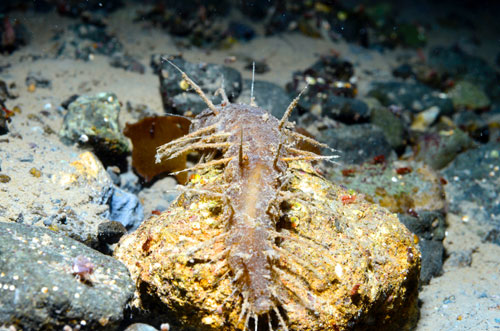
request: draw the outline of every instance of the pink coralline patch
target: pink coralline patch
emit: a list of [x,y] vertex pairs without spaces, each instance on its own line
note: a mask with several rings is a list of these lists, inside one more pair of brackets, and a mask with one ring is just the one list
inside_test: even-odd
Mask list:
[[89,279],[90,275],[94,272],[95,266],[87,257],[80,255],[73,260],[72,269],[72,271],[73,275],[77,277],[83,281],[89,281]]

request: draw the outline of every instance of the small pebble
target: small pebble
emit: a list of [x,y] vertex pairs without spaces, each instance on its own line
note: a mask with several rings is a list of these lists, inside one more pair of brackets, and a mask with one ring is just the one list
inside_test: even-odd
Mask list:
[[37,169],[34,167],[32,167],[29,172],[30,172],[31,175],[37,178],[39,178],[41,175],[41,171]]
[[0,174],[0,183],[6,183],[10,182],[11,178],[8,175]]

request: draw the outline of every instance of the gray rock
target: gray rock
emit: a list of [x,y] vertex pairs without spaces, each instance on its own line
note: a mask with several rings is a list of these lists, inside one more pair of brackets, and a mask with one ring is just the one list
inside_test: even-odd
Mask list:
[[[255,101],[258,106],[266,110],[279,119],[281,119],[287,108],[292,101],[292,98],[288,95],[284,89],[277,85],[270,82],[257,80],[254,83],[254,93]],[[251,90],[251,80],[246,78],[243,82],[243,88],[237,102],[246,104],[250,104]]]
[[418,161],[422,161],[435,169],[441,169],[447,165],[460,153],[475,146],[474,142],[466,133],[459,129],[454,129],[451,135],[444,135],[434,132],[426,132],[417,138],[417,152],[414,157]]
[[440,115],[450,115],[453,111],[453,103],[446,95],[440,92],[420,83],[416,83],[392,81],[390,82],[376,82],[372,84],[372,88],[368,93],[368,95],[377,99],[385,106],[389,106],[393,105],[401,107],[410,111],[413,113],[418,113],[434,106],[438,107]]
[[500,182],[500,142],[492,142],[461,154],[445,169],[441,172],[448,183],[445,186],[446,195],[450,211],[461,216],[463,221],[469,224],[469,228],[477,233],[486,240],[500,245],[500,241],[498,233],[500,233],[500,196],[499,192]]
[[[215,104],[219,104],[222,100],[220,96],[214,96],[214,94],[224,83],[224,89],[230,101],[235,101],[241,92],[242,86],[242,81],[241,74],[235,69],[225,66],[215,64],[199,63],[191,63],[179,58],[174,58],[171,61],[188,75],[204,92],[209,99]],[[168,62],[160,60],[158,64],[160,83],[160,90],[164,107],[168,113],[172,113],[183,114],[187,112],[198,114],[207,107],[205,103],[189,85],[184,81],[180,72]],[[164,57],[169,59],[169,56]]]
[[422,255],[421,282],[425,284],[429,282],[431,278],[440,275],[442,272],[444,253],[443,239],[444,241],[446,227],[444,215],[440,212],[434,211],[421,211],[416,216],[416,217],[408,215],[398,214],[399,220],[411,231],[419,237],[419,244]]
[[[357,164],[371,160],[376,156],[384,155],[387,160],[393,152],[389,143],[388,143],[382,130],[372,124],[356,124],[343,127],[337,129],[323,130],[317,138],[318,140],[339,151],[340,158],[337,160],[342,163]],[[332,153],[329,151],[324,151],[325,156]]]
[[497,74],[493,68],[484,60],[476,56],[468,54],[456,47],[434,47],[429,53],[428,64],[441,75],[447,75],[453,77],[455,80],[462,79],[469,81],[480,86],[488,95],[491,98],[498,101],[500,100],[500,86]]
[[[11,178],[10,182],[1,184],[0,197],[0,222],[22,222],[23,224],[47,227],[91,246],[98,245],[97,232],[98,225],[106,220],[102,215],[110,208],[106,204],[112,192],[113,186],[109,177],[97,158],[90,152],[82,153],[72,146],[67,146],[56,140],[37,134],[23,138],[9,138],[9,142],[0,143],[0,148],[2,152],[2,172]],[[31,156],[31,162],[18,162],[29,152]],[[31,174],[32,168],[39,172],[39,178]],[[33,148],[33,142],[38,146]]]
[[323,107],[323,114],[333,119],[338,120],[345,123],[356,123],[367,122],[370,117],[370,111],[367,105],[362,101],[358,99],[350,98],[340,96],[330,95],[327,99]]
[[123,166],[125,156],[129,151],[128,141],[121,132],[118,121],[118,117],[120,110],[120,104],[115,94],[102,92],[92,96],[80,96],[68,106],[68,111],[64,118],[63,126],[59,134],[64,141],[92,147],[95,153],[104,165],[119,165]]
[[[125,266],[117,260],[93,250],[82,244],[67,237],[43,228],[11,223],[0,223],[0,283],[2,283],[0,299],[0,324],[14,325],[25,330],[54,329],[61,329],[66,325],[73,327],[79,326],[94,330],[115,330],[123,318],[123,309],[132,296],[135,287]],[[78,261],[86,261],[85,266],[77,265]]]
[[385,137],[392,147],[396,150],[401,150],[404,148],[406,135],[407,135],[405,127],[401,118],[392,113],[388,108],[381,105],[376,99],[370,98],[371,100],[367,102],[370,108],[370,122],[383,130]]
[[144,217],[144,209],[137,196],[114,186],[113,191],[107,204],[109,205],[109,211],[104,216],[110,220],[119,222],[124,225],[127,229],[134,230],[138,228]]

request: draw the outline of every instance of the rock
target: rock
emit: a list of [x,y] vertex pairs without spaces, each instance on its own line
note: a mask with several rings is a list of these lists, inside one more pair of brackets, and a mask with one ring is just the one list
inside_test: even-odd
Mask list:
[[[479,115],[474,112],[470,111],[461,111],[463,112],[456,113],[453,117],[453,121],[457,127],[464,131],[468,133],[468,135],[476,141],[481,143],[485,143],[489,142],[490,138],[490,132],[494,132],[495,130],[496,123],[500,124],[500,114],[495,115],[495,112],[489,112]],[[496,122],[494,121],[496,116]],[[500,125],[498,126],[500,129]]]
[[113,221],[119,222],[129,230],[136,230],[143,220],[144,214],[144,209],[137,196],[115,186],[107,204],[109,205],[109,211],[104,214],[105,217]]
[[110,64],[112,67],[121,68],[128,71],[136,72],[142,74],[144,74],[145,70],[145,66],[137,60],[131,56],[127,54],[120,53],[116,53],[111,56]]
[[445,186],[446,195],[449,206],[449,211],[460,216],[463,222],[466,222],[471,230],[477,233],[484,239],[500,245],[498,233],[500,233],[500,196],[497,189],[500,185],[500,143],[496,142],[492,142],[473,149],[469,150],[457,156],[442,173],[444,177],[448,182]]
[[[342,163],[349,164],[355,163],[358,164],[371,160],[375,157],[383,155],[386,159],[390,157],[393,152],[391,147],[386,139],[383,131],[378,127],[372,124],[356,124],[339,128],[320,131],[319,135],[316,137],[318,140],[339,151],[340,158],[337,160]],[[324,154],[328,155],[332,153],[325,149]]]
[[[285,207],[287,220],[280,231],[298,240],[284,239],[278,242],[279,249],[269,253],[277,255],[270,278],[280,314],[286,316],[285,323],[290,330],[375,329],[393,329],[402,330],[413,327],[417,319],[417,301],[420,255],[411,233],[400,223],[395,215],[374,204],[368,203],[360,197],[353,198],[348,191],[315,175],[313,169],[307,163],[299,163],[290,182],[292,192],[308,198],[296,207]],[[156,319],[168,313],[180,327],[184,328],[229,330],[242,329],[244,324],[239,318],[244,305],[242,297],[231,280],[234,276],[224,259],[225,241],[220,236],[226,229],[220,198],[196,194],[192,196],[181,196],[167,211],[144,222],[138,230],[122,238],[115,251],[115,256],[127,265],[137,286],[136,296],[130,306],[139,313],[149,310]],[[220,171],[206,169],[201,176],[211,183],[222,180]],[[273,328],[281,328],[278,317],[271,312]],[[203,188],[199,181],[192,184],[193,189]],[[264,313],[258,320],[264,324],[267,317]],[[250,325],[254,324],[252,315]]]
[[356,99],[339,96],[331,96],[327,98],[327,99],[323,107],[323,114],[333,119],[349,124],[365,122],[369,121],[370,115],[370,111],[367,105],[363,101]]
[[112,165],[124,166],[126,156],[129,151],[128,141],[123,135],[119,126],[118,117],[120,110],[120,104],[115,94],[111,93],[99,93],[93,96],[80,96],[68,106],[68,111],[64,117],[63,126],[59,133],[63,141],[70,142],[92,147],[95,153],[105,166]]
[[[23,24],[17,19],[9,19],[8,15],[3,15],[0,21],[0,53],[11,53],[23,46],[27,45],[29,41],[29,32]],[[7,14],[7,11],[3,12]]]
[[158,331],[157,329],[147,324],[141,323],[135,323],[130,325],[123,331]]
[[[0,298],[0,324],[14,325],[18,328],[27,330],[46,329],[62,329],[67,325],[71,327],[83,327],[95,330],[110,330],[118,327],[124,316],[123,312],[127,303],[132,296],[134,285],[125,266],[111,257],[101,254],[74,240],[50,230],[22,224],[6,223],[0,222],[0,280],[2,287]],[[88,271],[84,279],[75,273],[77,259],[88,261]]]
[[448,96],[452,101],[455,109],[460,109],[464,108],[473,110],[478,109],[484,109],[490,106],[490,101],[488,97],[484,91],[479,87],[472,83],[467,81],[459,81],[447,92]]
[[376,99],[372,98],[367,98],[370,100],[365,100],[370,110],[370,122],[378,127],[382,130],[387,141],[391,146],[391,147],[397,151],[401,151],[404,147],[405,143],[405,138],[407,134],[403,122],[401,118],[397,116],[386,107],[382,106]]
[[[257,80],[254,83],[254,95],[256,104],[269,112],[274,116],[281,119],[287,108],[292,101],[292,98],[288,95],[284,89],[277,85],[270,82]],[[242,91],[237,100],[238,103],[250,104],[251,88],[251,80],[246,78],[243,82],[243,86]]]
[[486,61],[476,56],[467,54],[457,47],[435,47],[429,52],[428,63],[436,72],[442,76],[450,76],[457,80],[465,80],[480,87],[492,100],[500,101],[500,88],[499,79],[494,69],[490,67]]
[[376,82],[372,84],[372,88],[368,93],[369,96],[377,98],[384,106],[396,105],[412,112],[413,113],[417,113],[435,106],[439,108],[439,115],[450,115],[453,111],[453,105],[451,100],[443,93],[420,83],[401,82],[393,81],[391,82]]
[[[0,135],[4,135],[8,133],[9,132],[8,125],[8,118],[3,110],[3,109],[0,108]],[[0,107],[4,104],[2,103],[4,102],[0,101]]]
[[144,214],[147,219],[150,216],[154,213],[161,212],[165,211],[178,196],[179,196],[180,192],[177,188],[177,181],[172,177],[165,177],[160,180],[156,181],[149,187],[144,187],[138,194],[139,199],[144,202]]
[[66,57],[74,59],[78,59],[88,61],[94,59],[96,54],[110,56],[123,50],[123,46],[117,38],[107,32],[105,27],[93,24],[85,23],[77,24],[65,30],[54,37],[55,40],[60,40],[60,45],[57,51],[57,57]]
[[437,170],[441,169],[451,162],[458,154],[466,150],[475,146],[475,144],[472,139],[470,139],[468,135],[459,129],[447,131],[442,131],[438,133],[432,132],[425,132],[417,138],[417,144],[415,158],[418,161],[422,161]]
[[393,76],[396,77],[406,79],[410,77],[415,76],[415,74],[410,64],[406,63],[404,63],[395,68],[392,72]]
[[44,76],[43,76],[41,72],[29,72],[27,77],[26,78],[25,82],[28,87],[32,86],[36,86],[38,88],[46,88],[50,89],[52,88],[52,84],[50,80]]
[[464,250],[452,251],[446,261],[446,266],[453,267],[460,267],[458,268],[470,267],[472,263],[472,256],[473,250],[471,249],[466,249],[468,250]]
[[[214,97],[214,93],[224,84],[224,89],[230,101],[236,100],[240,93],[242,88],[242,81],[241,74],[235,69],[225,66],[215,64],[199,63],[191,63],[179,58],[175,58],[170,61],[182,70],[201,88],[209,99],[215,104],[219,104],[222,100],[220,96]],[[180,114],[182,115],[186,113],[198,114],[208,107],[200,97],[189,85],[187,81],[183,79],[181,74],[176,68],[166,61],[162,61],[159,65],[161,69],[159,74],[160,82],[160,90],[164,107],[167,112]],[[169,59],[169,56],[164,57]]]
[[[355,96],[356,92],[356,86],[350,81],[354,74],[354,69],[352,63],[334,56],[323,56],[310,67],[301,72],[294,72],[292,81],[287,84],[286,89],[293,97],[297,96],[308,83],[308,87],[303,93],[297,105],[301,108],[302,112],[310,110],[314,107],[319,107],[327,112],[329,107],[346,105],[353,109],[352,104],[358,106],[355,101],[348,101],[344,99],[338,99],[338,97],[346,97],[351,98]],[[337,97],[336,101],[333,101],[331,105],[327,105],[330,99]]]
[[418,212],[444,211],[446,206],[444,191],[439,175],[431,168],[422,163],[412,162],[395,161],[376,164],[367,163],[362,165],[346,165],[330,168],[326,177],[333,182],[338,183],[365,196],[368,201],[379,204],[392,212],[407,215],[414,215]]
[[399,214],[398,216],[400,221],[411,231],[418,236],[419,245],[422,256],[422,265],[420,278],[421,282],[425,284],[429,282],[431,278],[441,275],[444,256],[444,250],[443,241],[445,237],[446,226],[444,214],[438,211],[423,211],[413,214],[415,216]]
[[125,226],[121,223],[117,221],[110,221],[99,224],[98,229],[98,238],[101,243],[112,244],[117,243],[122,236],[127,233]]
[[[10,182],[2,185],[0,192],[0,222],[17,222],[29,225],[41,226],[66,235],[91,246],[96,246],[98,242],[97,235],[97,226],[106,220],[101,216],[109,208],[105,204],[112,190],[112,184],[108,175],[98,160],[92,153],[88,152],[79,155],[77,150],[58,141],[41,135],[34,134],[23,139],[10,137],[8,142],[0,142],[0,148],[2,152],[2,171],[11,178]],[[41,174],[39,178],[29,175],[31,168],[39,169]],[[28,158],[30,162],[20,162],[19,160]]]

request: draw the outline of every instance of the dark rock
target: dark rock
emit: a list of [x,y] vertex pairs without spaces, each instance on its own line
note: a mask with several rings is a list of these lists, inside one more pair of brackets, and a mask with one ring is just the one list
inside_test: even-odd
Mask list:
[[112,0],[108,1],[90,0],[83,2],[76,0],[68,0],[70,1],[58,2],[57,5],[57,9],[58,13],[65,16],[74,17],[80,17],[86,13],[93,12],[98,12],[109,13],[118,9],[123,6],[123,0]]
[[500,101],[500,87],[499,78],[494,69],[490,67],[486,61],[476,56],[467,54],[457,47],[434,47],[429,53],[428,64],[442,76],[450,76],[457,80],[465,80],[477,85],[483,89],[493,101]]
[[25,82],[27,87],[33,85],[39,88],[49,88],[49,90],[52,86],[51,81],[47,78],[42,75],[41,72],[30,72],[26,78]]
[[[2,80],[0,80],[0,101],[5,101],[8,99],[13,99],[17,98],[17,96],[9,91],[9,88],[7,84]],[[10,84],[10,88],[11,88],[16,85],[14,84]]]
[[122,223],[115,221],[102,222],[104,223],[99,224],[98,229],[98,238],[101,243],[112,244],[117,243],[122,236],[128,232]]
[[[199,63],[191,63],[179,58],[175,58],[171,61],[188,75],[204,92],[209,99],[215,104],[219,104],[222,100],[220,96],[213,97],[216,90],[220,88],[224,83],[224,89],[230,101],[234,101],[239,96],[242,86],[242,81],[241,74],[235,69],[225,66],[215,64]],[[198,114],[208,107],[204,102],[182,77],[181,73],[173,66],[169,63],[163,60],[159,74],[160,82],[160,89],[163,102],[166,111],[172,113],[183,114],[187,112]]]
[[[391,156],[392,148],[385,138],[383,131],[379,128],[371,124],[356,124],[332,130],[322,130],[317,138],[320,141],[339,151],[340,155],[339,161],[342,163],[357,164],[372,160],[375,157],[382,155],[387,159]],[[326,156],[332,152],[325,151]]]
[[4,135],[8,133],[9,132],[8,125],[7,126],[8,119],[3,109],[6,106],[4,106],[2,101],[0,101],[0,135]]
[[252,40],[255,36],[256,34],[254,29],[250,26],[242,23],[236,22],[235,23],[234,21],[229,23],[228,32],[229,35],[238,40],[246,42]]
[[[117,328],[122,320],[125,306],[133,294],[135,287],[130,278],[127,268],[121,263],[63,235],[39,227],[0,222],[0,266],[3,289],[0,298],[0,324],[14,325],[19,328],[27,330],[52,329],[62,329],[67,325],[74,328],[83,326],[93,330],[107,330]],[[87,274],[74,273],[78,259],[88,261]]]
[[64,109],[68,109],[69,105],[78,99],[79,95],[75,94],[73,94],[62,102],[61,105]]
[[97,54],[110,56],[123,50],[123,46],[119,40],[112,35],[107,33],[105,27],[92,24],[77,24],[67,30],[66,34],[58,34],[54,39],[61,41],[60,46],[57,52],[57,56],[61,57],[61,56],[89,61]]
[[143,207],[137,196],[114,186],[113,191],[107,204],[109,205],[109,211],[103,216],[111,220],[119,222],[129,230],[135,230],[139,226],[143,219],[144,215]]
[[413,216],[400,214],[398,216],[401,222],[412,232],[419,237],[419,244],[422,255],[421,282],[425,284],[429,282],[431,278],[441,274],[444,256],[444,252],[443,239],[444,241],[446,227],[444,215],[440,212],[432,211],[420,211]]
[[[292,101],[292,98],[288,95],[284,89],[277,85],[270,82],[257,80],[254,83],[254,96],[256,104],[269,112],[274,116],[281,119],[287,108]],[[246,78],[243,82],[243,86],[242,91],[237,100],[238,103],[250,104],[251,90],[251,85],[252,81]]]
[[126,156],[129,151],[128,141],[123,135],[119,126],[118,117],[120,110],[120,104],[115,94],[111,93],[99,93],[94,96],[80,96],[68,106],[68,111],[64,118],[63,126],[59,134],[64,141],[74,143],[78,143],[85,146],[91,146],[98,157],[105,166],[111,165],[124,166]]
[[[468,133],[468,135],[476,141],[482,143],[488,143],[490,136],[490,129],[487,120],[490,116],[489,112],[482,117],[474,112],[468,111],[464,111],[458,113],[453,116],[453,122],[463,131]],[[495,126],[491,125],[493,127]]]
[[500,196],[497,191],[500,186],[499,166],[500,162],[500,142],[492,142],[461,154],[442,172],[444,177],[448,183],[445,187],[450,212],[457,214],[462,217],[462,220],[469,223],[471,230],[476,232],[484,239],[495,243],[500,244],[499,236],[500,230]]
[[394,77],[396,77],[406,79],[415,75],[412,68],[410,64],[404,63],[406,64],[402,64],[394,69],[392,73]]
[[367,122],[370,117],[370,111],[366,103],[358,99],[349,98],[341,96],[333,96],[328,97],[324,104],[322,113],[327,116],[333,119],[346,123],[350,124],[363,122]]
[[29,33],[25,26],[16,19],[11,19],[7,16],[2,15],[0,19],[0,53],[11,53],[16,50],[25,45],[29,43]]
[[466,150],[475,146],[475,144],[471,138],[465,133],[458,129],[454,129],[451,135],[444,135],[433,132],[428,132],[424,133],[419,137],[417,139],[417,151],[415,155],[415,159],[426,163],[435,169],[441,169],[451,162],[458,154]]
[[450,115],[453,111],[453,102],[445,94],[440,92],[420,83],[400,82],[395,81],[391,82],[377,82],[373,83],[372,88],[367,95],[377,98],[384,106],[389,106],[393,105],[401,107],[410,111],[413,113],[418,113],[434,106],[438,107],[440,115]]
[[134,58],[129,55],[120,53],[115,53],[117,54],[113,54],[110,61],[110,65],[114,67],[121,68],[128,71],[136,72],[144,75],[145,69],[144,65]]

